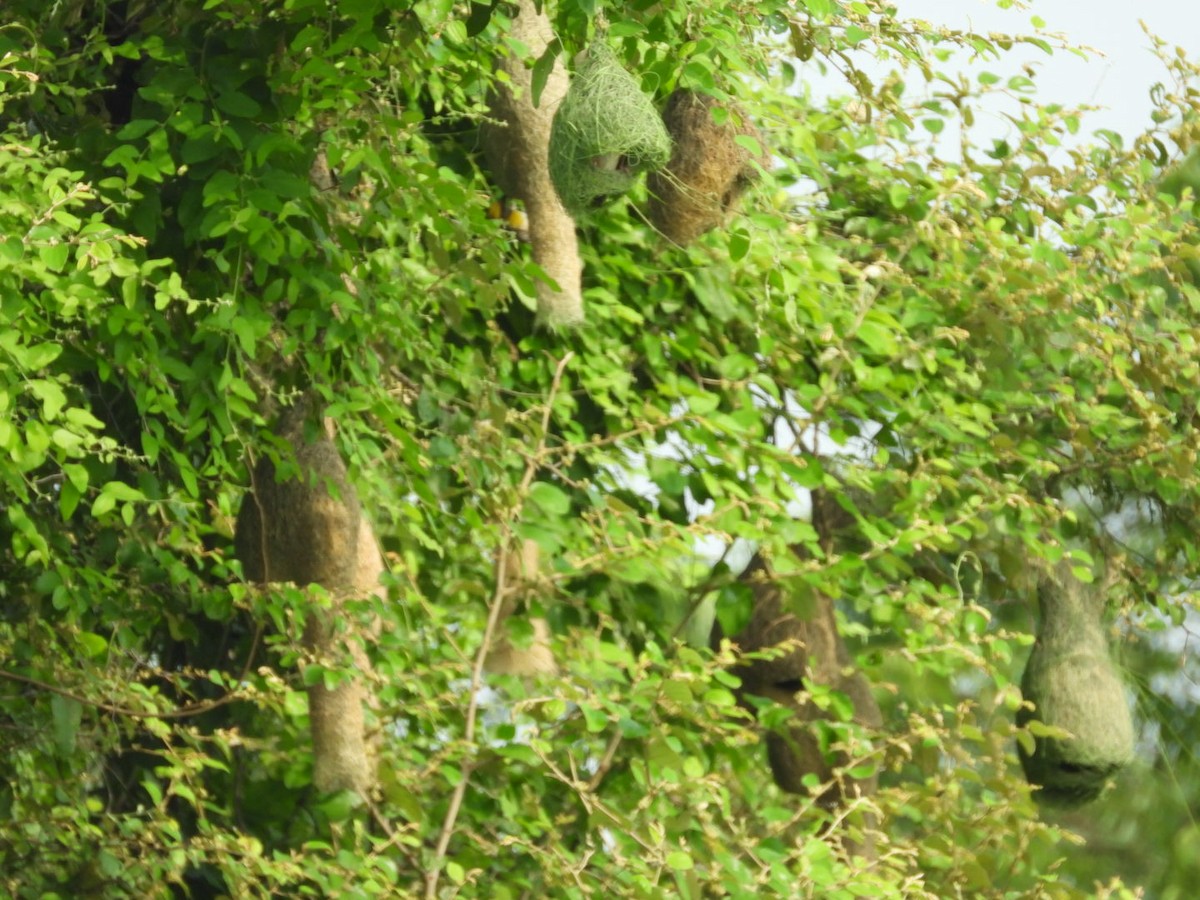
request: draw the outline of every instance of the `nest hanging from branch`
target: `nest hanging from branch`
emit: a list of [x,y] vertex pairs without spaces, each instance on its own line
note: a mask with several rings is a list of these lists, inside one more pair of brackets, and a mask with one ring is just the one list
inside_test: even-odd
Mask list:
[[[546,79],[537,106],[533,101],[533,70],[510,54],[499,57],[496,67],[507,75],[507,82],[499,81],[490,101],[496,122],[481,129],[481,138],[494,179],[504,193],[523,202],[528,216],[527,231],[533,258],[551,280],[537,283],[537,303],[539,320],[551,329],[571,328],[583,324],[582,269],[573,219],[565,210],[551,182],[548,155],[554,112],[568,92],[569,77],[560,60],[555,60]],[[554,38],[550,20],[535,7],[533,0],[520,0],[509,36],[525,45],[535,58],[545,54]]]
[[1068,738],[1036,737],[1032,753],[1020,745],[1021,762],[1028,781],[1039,788],[1035,797],[1041,802],[1057,806],[1077,806],[1095,799],[1113,775],[1132,761],[1134,754],[1134,729],[1123,683],[1109,651],[1103,628],[1104,597],[1091,593],[1062,565],[1057,572],[1039,577],[1038,592],[1041,615],[1038,635],[1021,681],[1022,694],[1036,709],[1022,709],[1016,718],[1019,725],[1034,719],[1069,733]]
[[348,660],[361,677],[346,679],[330,688],[320,679],[308,689],[310,725],[313,739],[313,783],[322,793],[350,789],[365,797],[372,790],[376,777],[374,748],[367,734],[366,710],[375,704],[369,685],[371,665],[361,640],[372,638],[345,616],[341,605],[348,599],[380,594],[379,579],[384,567],[377,543],[332,437],[332,424],[328,419],[314,435],[306,436],[304,427],[319,404],[314,394],[282,413],[275,432],[292,451],[295,471],[282,482],[271,456],[264,454],[253,472],[252,490],[244,496],[236,523],[235,550],[248,580],[261,583],[292,582],[301,587],[316,584],[329,591],[330,606],[314,603],[306,612],[305,644],[315,663],[327,666]]
[[734,671],[742,681],[741,695],[766,698],[793,711],[789,727],[766,734],[768,759],[776,785],[786,792],[804,795],[812,793],[804,779],[813,775],[822,789],[816,800],[824,809],[840,806],[846,798],[874,794],[877,782],[874,774],[857,780],[839,771],[851,762],[843,751],[828,752],[814,723],[828,718],[828,713],[803,696],[815,684],[827,685],[847,695],[854,704],[853,722],[869,728],[880,728],[883,718],[865,677],[855,666],[837,627],[833,600],[824,596],[815,597],[811,616],[802,618],[789,611],[784,594],[766,561],[757,556],[741,577],[754,591],[754,607],[749,623],[734,640],[743,652],[750,653],[781,646],[787,649],[780,655],[748,661]]
[[[725,223],[743,194],[758,178],[758,166],[766,163],[765,153],[755,154],[737,138],[750,137],[762,147],[761,135],[737,105],[723,105],[713,97],[684,89],[676,89],[669,98],[662,119],[675,145],[670,160],[663,170],[652,173],[648,178],[649,202],[646,212],[652,224],[668,239],[683,246],[706,232]],[[726,119],[718,125],[713,113],[723,109]]]
[[554,117],[550,140],[549,157],[551,179],[568,212],[578,219],[597,206],[630,190],[639,174],[662,168],[671,157],[671,142],[660,117],[635,77],[625,70],[611,50],[597,42],[588,49],[586,58],[571,80],[570,89]]

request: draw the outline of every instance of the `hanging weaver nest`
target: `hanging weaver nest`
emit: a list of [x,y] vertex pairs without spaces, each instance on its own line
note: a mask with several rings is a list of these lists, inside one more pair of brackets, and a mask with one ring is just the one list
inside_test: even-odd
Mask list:
[[[490,100],[494,119],[481,128],[480,136],[495,181],[507,197],[523,201],[527,215],[526,231],[534,260],[550,279],[536,285],[539,320],[552,329],[575,327],[583,324],[582,273],[574,222],[561,203],[550,178],[548,153],[554,111],[567,94],[569,79],[565,68],[557,58],[547,74],[537,106],[533,102],[533,70],[513,55],[502,55],[497,61],[497,69],[507,74],[507,80],[499,80]],[[535,59],[541,56],[555,38],[548,18],[537,10],[533,0],[519,0],[519,13],[514,19],[509,37],[524,44]]]
[[793,711],[789,726],[766,734],[768,759],[776,785],[786,792],[804,795],[812,793],[805,779],[814,775],[823,789],[816,799],[820,806],[834,809],[848,796],[870,795],[877,789],[875,775],[855,780],[836,771],[850,762],[843,751],[831,753],[823,746],[818,723],[830,715],[810,701],[797,698],[814,685],[826,685],[847,695],[854,704],[853,722],[878,729],[883,720],[865,677],[853,665],[850,654],[837,629],[833,603],[828,597],[817,596],[809,618],[801,618],[787,610],[784,595],[763,558],[756,557],[741,578],[754,589],[754,606],[750,621],[734,640],[744,654],[781,647],[783,653],[742,663],[735,672],[742,681],[741,695],[766,698]]
[[[650,198],[647,211],[651,223],[671,241],[684,246],[709,230],[724,224],[742,195],[759,178],[756,163],[763,166],[767,162],[765,154],[756,155],[736,140],[741,136],[752,138],[761,145],[760,134],[738,106],[723,105],[713,97],[678,88],[669,98],[663,113],[664,124],[674,143],[673,153],[665,169],[651,174],[648,179]],[[714,112],[722,109],[728,114],[719,125],[714,118]]]
[[554,117],[550,139],[549,160],[551,179],[568,212],[578,219],[606,201],[629,191],[639,173],[653,171],[666,164],[671,154],[671,141],[657,112],[635,78],[625,70],[610,49],[599,43],[590,46],[586,58],[571,80],[570,88]]
[[1022,744],[1019,749],[1027,780],[1038,787],[1037,800],[1055,806],[1076,806],[1095,799],[1113,774],[1130,763],[1134,755],[1134,730],[1122,680],[1110,654],[1102,624],[1104,604],[1100,593],[1092,594],[1065,569],[1054,575],[1041,575],[1038,587],[1041,620],[1037,639],[1020,684],[1025,698],[1036,706],[1032,712],[1023,708],[1016,717],[1019,726],[1033,719],[1069,733],[1066,737],[1036,737],[1032,753]]

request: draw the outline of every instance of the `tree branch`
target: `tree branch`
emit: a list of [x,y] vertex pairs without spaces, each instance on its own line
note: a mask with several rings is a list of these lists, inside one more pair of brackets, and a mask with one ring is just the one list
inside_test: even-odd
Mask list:
[[200,701],[170,710],[160,711],[137,710],[93,700],[69,690],[26,676],[0,669],[0,678],[24,684],[65,698],[110,714],[142,719],[177,719],[195,716],[227,704],[241,698],[241,692],[233,691],[213,700]]
[[[509,540],[504,535],[497,558],[497,575],[482,642],[474,660],[464,730],[464,741],[470,745],[474,740],[478,715],[478,696],[482,683],[484,667],[492,639],[503,610],[507,587],[506,578]],[[519,518],[530,488],[545,452],[554,399],[559,390],[566,367],[574,354],[569,350],[558,363],[547,397],[537,446],[529,458],[518,488],[516,502],[506,521],[506,530],[511,530],[511,523]],[[434,851],[434,857],[426,873],[425,900],[435,900],[440,873],[475,763],[472,759],[461,766],[461,777],[453,792]]]

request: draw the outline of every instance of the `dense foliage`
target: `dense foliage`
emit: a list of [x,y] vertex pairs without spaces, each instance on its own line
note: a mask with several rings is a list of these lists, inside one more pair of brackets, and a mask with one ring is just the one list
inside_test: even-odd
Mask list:
[[[1191,191],[1157,192],[1162,170],[1186,153],[1198,129],[1196,70],[1167,51],[1155,122],[1128,148],[1110,134],[1074,150],[1061,143],[1087,123],[1081,112],[1033,102],[1031,80],[1004,65],[1015,38],[939,32],[878,1],[774,0],[550,4],[566,61],[600,34],[660,104],[676,85],[741,101],[772,154],[768,173],[730,225],[683,249],[660,240],[639,212],[644,195],[605,207],[581,225],[587,325],[569,334],[535,329],[531,310],[538,273],[525,247],[488,212],[494,192],[477,147],[497,53],[507,52],[508,4],[420,0],[8,1],[0,35],[0,623],[0,887],[13,897],[277,896],[1094,896],[1141,885],[1161,897],[1183,897],[1196,878],[1192,698],[1177,691],[1187,587],[1200,571],[1196,222]],[[354,607],[380,628],[371,648],[382,785],[370,802],[313,790],[303,679],[340,676],[300,662],[305,591],[248,587],[232,557],[232,526],[274,407],[310,388],[322,397],[388,560],[387,600]],[[880,769],[881,793],[833,814],[770,783],[758,735],[735,705],[728,647],[712,653],[690,614],[712,607],[726,635],[747,619],[750,597],[734,576],[750,547],[763,551],[800,604],[815,592],[837,597],[847,635],[885,710],[885,725],[857,766]],[[1039,814],[1015,760],[1019,673],[1036,619],[1029,570],[1071,547],[1082,575],[1101,560],[1129,675],[1140,686],[1143,764],[1099,802],[1067,817]],[[548,562],[543,599],[565,674],[541,683],[498,679],[480,711],[467,701],[501,550],[532,538]],[[975,141],[972,114],[994,94],[1022,97],[1004,140]],[[811,490],[833,500],[837,543],[823,547],[806,511]],[[838,98],[816,102],[796,79],[818,68],[846,76]],[[847,735],[845,697],[814,688],[834,741]],[[939,73],[952,53],[978,57],[973,80]],[[847,856],[839,839],[873,830],[874,855]],[[897,71],[877,84],[855,64],[879,54]]]

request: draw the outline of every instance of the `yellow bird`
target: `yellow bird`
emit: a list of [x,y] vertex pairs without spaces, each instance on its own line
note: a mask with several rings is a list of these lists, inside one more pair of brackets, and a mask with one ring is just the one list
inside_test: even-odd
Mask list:
[[499,198],[492,201],[488,209],[488,218],[501,220],[503,224],[514,232],[518,240],[522,242],[529,242],[529,217],[523,208],[507,198]]

